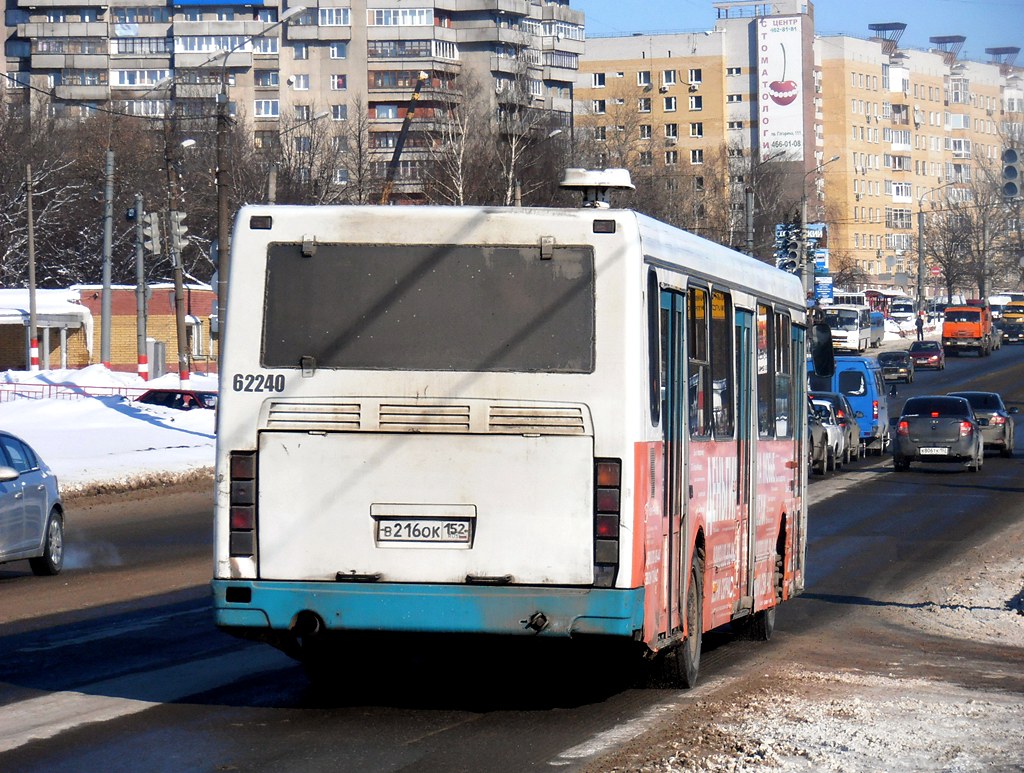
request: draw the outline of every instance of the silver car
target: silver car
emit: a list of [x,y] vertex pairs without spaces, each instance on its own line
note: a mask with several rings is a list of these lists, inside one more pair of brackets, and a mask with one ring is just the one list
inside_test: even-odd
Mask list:
[[980,426],[985,448],[996,448],[1004,458],[1013,456],[1015,440],[1014,433],[1015,426],[1012,417],[1019,412],[1016,406],[1008,408],[998,393],[977,391],[960,391],[947,393],[951,396],[964,397],[971,405]]
[[27,443],[7,432],[0,432],[0,563],[28,558],[32,571],[37,575],[55,575],[61,571],[64,561],[64,512],[56,476]]

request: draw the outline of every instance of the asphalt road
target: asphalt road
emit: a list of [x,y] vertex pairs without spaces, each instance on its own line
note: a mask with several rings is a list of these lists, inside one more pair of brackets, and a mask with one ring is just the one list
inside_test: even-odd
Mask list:
[[[457,645],[438,651],[413,651],[401,641],[388,641],[353,662],[353,680],[329,696],[312,689],[297,664],[267,646],[235,640],[213,629],[207,585],[211,570],[209,490],[201,487],[77,503],[68,532],[69,568],[58,578],[34,578],[24,562],[0,566],[0,769],[21,771],[78,770],[128,771],[233,770],[486,771],[607,769],[617,751],[735,687],[770,658],[787,657],[809,646],[831,654],[835,666],[865,654],[844,646],[855,611],[944,564],[958,551],[1013,521],[1022,506],[1021,474],[1024,458],[1001,459],[990,454],[980,475],[936,467],[893,474],[889,457],[871,457],[811,483],[808,593],[779,611],[776,638],[767,645],[734,639],[728,632],[706,637],[700,685],[692,692],[679,692],[638,677],[604,654],[580,660],[558,647],[506,649]],[[893,413],[909,395],[978,387],[1002,391],[1010,404],[1024,405],[1024,348],[1005,348],[988,358],[953,358],[944,372],[925,373],[893,399]],[[1000,665],[977,654],[977,668],[998,671]],[[956,667],[966,674],[975,661],[960,654]]]

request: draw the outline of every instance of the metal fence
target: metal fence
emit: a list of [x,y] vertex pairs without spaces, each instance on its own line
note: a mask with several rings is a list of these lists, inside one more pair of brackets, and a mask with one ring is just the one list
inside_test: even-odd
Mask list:
[[56,384],[26,383],[1,383],[0,388],[0,403],[23,399],[51,399],[74,400],[97,397],[121,396],[130,399],[135,399],[149,388],[148,387],[108,386],[86,386],[68,383]]

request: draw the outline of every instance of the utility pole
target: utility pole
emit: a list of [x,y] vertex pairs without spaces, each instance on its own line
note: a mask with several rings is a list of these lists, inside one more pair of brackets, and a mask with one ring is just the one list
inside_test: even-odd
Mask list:
[[36,295],[34,232],[34,225],[32,204],[34,190],[31,164],[27,164],[26,169],[27,191],[28,262],[29,300],[29,357],[30,363],[29,370],[34,372],[39,370],[39,344],[37,330],[37,318]]
[[[176,176],[172,125],[170,121],[165,121],[164,127],[165,137],[165,159],[167,179],[167,215],[166,220],[168,248],[173,267],[175,296],[175,306],[179,383],[180,387],[185,389],[190,387],[190,371],[186,329],[185,322],[183,269],[180,251],[181,245],[177,235],[177,225],[174,221],[177,210],[177,195],[178,181]],[[172,111],[174,110],[172,97]]]
[[746,186],[745,191],[746,234],[746,250],[748,255],[754,256],[754,214],[753,210],[754,204],[754,192],[752,186]]
[[148,381],[149,377],[147,338],[146,294],[144,264],[144,203],[142,195],[137,193],[135,197],[135,256],[136,278],[137,332],[137,372],[143,381]]
[[104,216],[103,245],[101,320],[101,361],[105,367],[109,368],[111,363],[111,329],[112,325],[111,292],[112,221],[113,209],[113,191],[114,157],[113,151],[107,150],[105,159]]

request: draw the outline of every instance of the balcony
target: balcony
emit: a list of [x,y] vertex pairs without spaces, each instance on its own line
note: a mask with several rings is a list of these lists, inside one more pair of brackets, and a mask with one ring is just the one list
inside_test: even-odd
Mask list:
[[176,52],[174,56],[175,66],[179,68],[216,67],[224,67],[226,60],[228,69],[248,69],[252,67],[253,61],[253,53],[249,51],[235,51],[226,58],[215,51],[197,51],[195,52]]
[[30,22],[17,25],[18,37],[35,39],[42,38],[106,38],[108,34],[108,25],[104,22]]
[[336,41],[340,40],[347,41],[352,39],[352,25],[333,25],[329,26],[309,25],[291,25],[288,31],[288,40],[299,41]]
[[62,84],[54,87],[54,95],[58,100],[81,101],[105,101],[109,99],[110,95],[110,89],[108,85],[66,85]]

